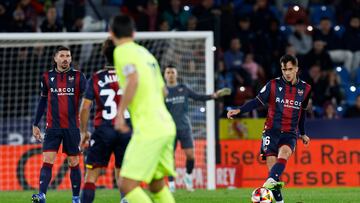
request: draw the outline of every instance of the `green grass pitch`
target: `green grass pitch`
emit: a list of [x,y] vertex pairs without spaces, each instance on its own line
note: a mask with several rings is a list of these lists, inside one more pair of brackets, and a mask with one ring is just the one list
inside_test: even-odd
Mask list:
[[[289,189],[284,189],[283,193],[286,203],[360,203],[360,188],[291,188]],[[191,193],[183,190],[178,190],[175,194],[176,202],[181,203],[250,203],[250,195],[253,188],[244,188],[242,189],[236,189],[230,190],[220,189],[215,191],[197,190]],[[0,191],[0,202],[9,203],[31,203],[30,198],[34,191]],[[119,198],[117,190],[103,190],[99,189],[96,193],[95,203],[119,203]],[[71,203],[71,191],[66,190],[64,191],[56,191],[50,190],[47,195],[47,203]]]

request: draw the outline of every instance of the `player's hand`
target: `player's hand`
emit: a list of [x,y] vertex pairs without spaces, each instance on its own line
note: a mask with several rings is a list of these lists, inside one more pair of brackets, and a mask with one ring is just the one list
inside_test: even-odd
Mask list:
[[306,135],[301,135],[301,138],[305,147],[308,147],[310,143],[310,138]]
[[34,124],[32,128],[33,134],[33,135],[37,141],[42,142],[41,132],[38,126],[34,126]]
[[229,110],[227,114],[227,118],[232,119],[234,118],[232,117],[240,113],[240,109],[235,109],[233,110]]
[[214,98],[217,98],[227,96],[231,94],[231,89],[229,88],[224,88],[217,90],[215,94],[214,92]]
[[86,131],[84,132],[79,133],[81,134],[80,149],[82,151],[83,151],[89,147],[89,142],[91,135],[90,137],[90,132]]
[[118,113],[116,118],[114,126],[116,128],[114,129],[122,133],[126,133],[130,131],[130,129],[125,120],[123,113]]

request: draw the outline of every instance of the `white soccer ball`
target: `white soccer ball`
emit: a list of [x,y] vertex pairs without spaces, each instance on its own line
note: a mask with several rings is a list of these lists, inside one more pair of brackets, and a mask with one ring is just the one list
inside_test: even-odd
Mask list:
[[274,198],[272,193],[269,189],[262,187],[257,187],[252,193],[251,198],[251,202],[254,203],[272,203],[272,202]]

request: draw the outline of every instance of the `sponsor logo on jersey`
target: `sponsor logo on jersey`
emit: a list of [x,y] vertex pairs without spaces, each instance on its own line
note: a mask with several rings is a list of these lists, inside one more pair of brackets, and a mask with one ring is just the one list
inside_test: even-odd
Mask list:
[[284,107],[298,109],[300,109],[301,105],[301,101],[294,100],[288,99],[282,99],[278,97],[276,97],[276,103],[284,104]]
[[298,93],[299,94],[297,95],[302,96],[304,92],[304,90],[300,90],[299,88]]

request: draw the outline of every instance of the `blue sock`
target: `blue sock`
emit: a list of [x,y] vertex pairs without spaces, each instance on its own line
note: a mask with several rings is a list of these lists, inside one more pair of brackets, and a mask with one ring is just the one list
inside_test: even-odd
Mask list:
[[168,179],[168,181],[174,181],[174,177],[173,176],[169,176]]
[[52,176],[52,168],[53,164],[47,163],[43,163],[43,165],[40,172],[40,176],[39,193],[41,193],[46,194],[48,187],[49,184],[51,180]]
[[279,181],[280,177],[282,174],[285,168],[287,160],[282,158],[280,158],[276,161],[278,162],[271,168],[269,176],[270,177],[277,181]]
[[191,160],[186,160],[186,172],[187,174],[191,174],[194,168],[194,160],[193,159]]
[[279,189],[274,189],[276,190],[272,190],[273,195],[276,201],[282,201],[283,199],[281,192],[281,190]]
[[82,192],[81,199],[81,203],[92,203],[94,199],[95,195],[95,190],[96,188],[94,183],[92,183],[86,182],[84,185]]
[[79,166],[80,165],[77,165],[73,167],[70,167],[70,176],[72,187],[73,196],[79,196],[81,183],[81,172]]

